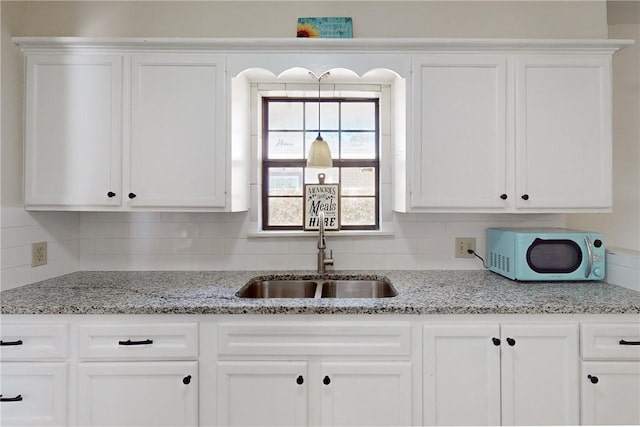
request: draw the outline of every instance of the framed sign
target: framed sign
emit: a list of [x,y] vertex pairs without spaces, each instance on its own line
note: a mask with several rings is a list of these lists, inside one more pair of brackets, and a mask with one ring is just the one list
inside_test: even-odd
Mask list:
[[318,230],[320,225],[319,220],[319,215],[320,211],[324,211],[325,230],[339,230],[339,184],[324,184],[325,174],[318,174],[320,184],[305,184],[304,189],[303,210],[304,208],[304,230]]

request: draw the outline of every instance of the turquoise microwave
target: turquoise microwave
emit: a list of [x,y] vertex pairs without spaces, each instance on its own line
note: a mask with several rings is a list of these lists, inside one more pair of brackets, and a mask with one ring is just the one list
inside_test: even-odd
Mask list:
[[599,233],[558,228],[488,228],[487,233],[487,265],[490,270],[513,280],[524,281],[559,281],[602,280],[605,276],[605,248],[603,235]]

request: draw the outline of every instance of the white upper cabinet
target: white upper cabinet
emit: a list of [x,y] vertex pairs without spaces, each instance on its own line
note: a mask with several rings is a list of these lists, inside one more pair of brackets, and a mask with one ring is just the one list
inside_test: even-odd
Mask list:
[[214,55],[152,54],[132,57],[130,166],[129,205],[137,207],[204,207],[225,208],[225,143],[224,57]]
[[[189,210],[221,211],[233,209],[226,196],[231,185],[228,175],[227,105],[224,55],[205,54],[162,53],[103,55],[79,52],[71,54],[27,54],[25,181],[25,204],[27,209],[64,210]],[[248,159],[248,144],[242,140],[234,149],[235,158]],[[234,210],[247,209],[241,194],[248,194],[248,189],[237,189],[240,196],[234,195]]]
[[610,208],[612,203],[612,151],[611,56],[584,56],[532,55],[516,57],[515,136],[516,188],[515,205],[518,210],[571,210],[575,209],[597,210]]
[[399,211],[430,212],[598,212],[610,210],[612,202],[611,53],[598,52],[590,54],[561,53],[537,54],[530,53],[478,54],[450,52],[414,56],[412,81],[413,134],[407,141],[408,203],[396,199],[394,208]]
[[498,197],[507,191],[505,163],[506,159],[506,93],[507,63],[505,55],[446,55],[434,54],[415,57],[414,66],[414,120],[416,124],[416,131],[413,160],[412,205],[417,208],[450,209],[502,209],[505,203]]
[[122,56],[112,55],[61,54],[28,55],[26,62],[25,201],[26,208],[41,206],[77,208],[84,207],[105,208],[119,206],[121,198],[122,75],[123,65]]

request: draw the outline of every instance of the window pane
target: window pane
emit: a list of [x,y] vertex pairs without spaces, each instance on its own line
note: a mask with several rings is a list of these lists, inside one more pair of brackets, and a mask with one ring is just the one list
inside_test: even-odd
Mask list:
[[341,128],[344,130],[375,130],[375,106],[373,103],[365,102],[355,102],[353,103],[342,103],[342,119]]
[[269,106],[268,123],[269,129],[278,130],[303,130],[303,102],[270,102]]
[[268,132],[268,159],[299,159],[303,158],[303,132]]
[[342,133],[341,154],[340,158],[345,159],[376,159],[375,132],[361,132],[353,133],[345,132]]
[[269,200],[268,225],[273,226],[298,226],[302,227],[303,221],[302,215],[303,209],[303,201],[302,197],[288,198],[277,198],[271,197]]
[[342,196],[375,196],[375,168],[371,167],[359,167],[357,168],[342,168],[341,193]]
[[[338,139],[339,137],[337,132],[323,132],[321,135],[323,139],[328,143],[331,153],[332,159],[336,159],[339,158],[339,144]],[[305,132],[305,141],[304,158],[308,158],[309,149],[312,143],[317,137],[317,132]]]
[[[339,110],[337,102],[321,102],[321,114],[320,121],[321,129],[326,130],[339,130]],[[318,103],[311,102],[307,102],[306,107],[306,117],[305,128],[308,130],[313,130],[317,135],[318,123]]]
[[268,194],[272,196],[275,195],[293,195],[302,196],[303,180],[302,176],[303,172],[302,168],[269,168],[268,171]]
[[375,198],[357,198],[341,197],[341,216],[340,220],[342,225],[375,225]]
[[318,175],[320,173],[325,173],[325,184],[332,184],[339,183],[339,168],[326,168],[328,169],[320,168],[305,168],[305,184],[319,184]]

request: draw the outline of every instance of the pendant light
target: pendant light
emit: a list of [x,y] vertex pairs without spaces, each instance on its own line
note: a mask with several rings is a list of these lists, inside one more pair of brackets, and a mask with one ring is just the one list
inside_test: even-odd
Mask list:
[[309,151],[307,162],[307,168],[329,168],[333,166],[333,163],[330,149],[328,143],[322,138],[320,130],[320,111],[321,107],[320,94],[320,82],[322,78],[326,77],[331,73],[326,72],[318,77],[313,72],[309,72],[310,75],[318,80],[318,135],[311,145]]

